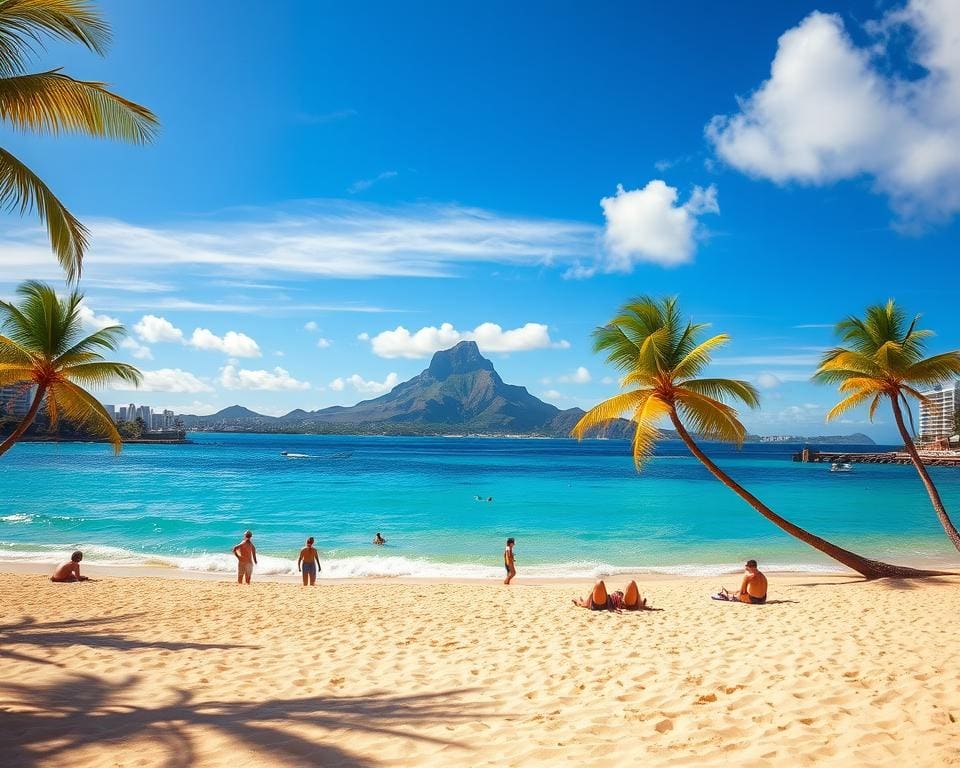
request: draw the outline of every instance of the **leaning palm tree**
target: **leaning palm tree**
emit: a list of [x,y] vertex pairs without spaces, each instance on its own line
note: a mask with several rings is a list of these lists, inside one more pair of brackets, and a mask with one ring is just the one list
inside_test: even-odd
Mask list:
[[960,375],[960,349],[924,358],[925,339],[933,335],[931,331],[917,328],[919,314],[909,322],[906,313],[892,299],[885,304],[867,307],[865,318],[849,317],[836,325],[837,334],[847,346],[828,350],[814,376],[815,380],[825,383],[838,384],[844,398],[826,414],[829,421],[858,406],[869,403],[868,414],[871,421],[881,401],[888,398],[905,448],[925,487],[940,523],[956,548],[960,551],[960,535],[949,516],[941,498],[920,457],[905,424],[901,404],[909,410],[908,395],[923,402],[927,399],[916,388],[935,385]]
[[[151,140],[158,126],[157,118],[147,109],[108,90],[104,83],[77,80],[56,69],[34,73],[26,73],[27,62],[45,35],[79,43],[99,54],[104,54],[110,37],[109,26],[88,0],[0,0],[0,118],[19,130],[53,134],[71,132],[143,143]],[[71,282],[79,278],[88,237],[87,230],[41,179],[11,153],[0,147],[0,204],[24,214],[34,209],[46,224],[52,248]]]
[[26,391],[35,388],[30,407],[21,422],[0,445],[0,455],[9,450],[31,424],[43,404],[53,428],[62,416],[72,424],[109,439],[117,453],[122,448],[121,438],[110,416],[103,407],[84,387],[107,385],[115,379],[136,385],[142,380],[139,371],[128,364],[105,361],[100,351],[115,349],[124,332],[123,326],[109,326],[84,336],[79,315],[82,294],[74,291],[61,300],[49,285],[29,280],[17,288],[17,293],[23,300],[18,304],[0,302],[0,386],[20,384]]
[[657,422],[667,417],[691,453],[718,479],[774,525],[867,578],[927,576],[934,573],[871,560],[839,547],[797,526],[776,514],[722,470],[701,450],[684,424],[685,419],[697,435],[742,445],[746,433],[736,410],[724,401],[739,401],[752,408],[759,405],[757,390],[745,381],[699,377],[710,361],[711,352],[730,340],[726,333],[702,339],[706,325],[682,321],[675,298],[655,299],[641,296],[626,304],[609,324],[594,331],[594,349],[607,353],[607,360],[622,372],[621,388],[625,391],[601,403],[586,413],[574,427],[572,434],[581,440],[590,430],[625,414],[636,424],[632,445],[634,461],[638,471],[651,454],[659,434]]

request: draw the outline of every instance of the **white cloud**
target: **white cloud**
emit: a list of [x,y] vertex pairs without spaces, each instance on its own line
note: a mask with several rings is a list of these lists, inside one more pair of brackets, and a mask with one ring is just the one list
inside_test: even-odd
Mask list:
[[191,373],[180,369],[165,368],[153,371],[141,371],[143,378],[142,384],[138,387],[122,382],[111,385],[111,389],[122,391],[134,390],[154,392],[193,393],[214,391],[212,387]]
[[820,364],[820,359],[817,355],[803,354],[774,354],[772,355],[755,355],[720,357],[714,359],[713,363],[717,365],[760,366],[798,366],[815,367]]
[[617,383],[617,379],[613,377],[609,376],[605,376],[601,379],[601,383],[608,385]]
[[560,383],[568,383],[581,384],[590,383],[592,378],[587,368],[580,366],[573,373],[560,376],[557,380]]
[[318,324],[314,321],[309,321],[304,325],[304,329],[309,332],[313,332],[318,330]]
[[172,342],[183,342],[184,338],[182,331],[164,318],[150,314],[143,316],[139,322],[134,325],[133,330],[141,340],[149,343]]
[[366,190],[378,183],[382,181],[394,178],[399,174],[395,171],[385,171],[372,178],[358,180],[349,185],[347,191],[351,194],[355,194]]
[[204,328],[196,328],[187,344],[197,349],[208,351],[216,351],[221,352],[231,357],[243,358],[260,357],[261,351],[256,341],[245,334],[233,331],[229,331],[221,337]]
[[554,389],[546,391],[542,393],[543,398],[550,400],[562,399],[562,393]]
[[264,370],[253,370],[238,368],[233,364],[229,364],[220,370],[219,382],[224,388],[234,390],[267,390],[271,391],[292,390],[305,390],[310,388],[310,384],[291,377],[287,370],[276,366],[272,371]]
[[[626,190],[619,184],[615,196],[602,198],[601,203],[606,221],[604,239],[606,250],[597,267],[602,272],[630,272],[638,262],[647,262],[667,266],[674,266],[691,261],[696,249],[698,216],[708,213],[719,213],[716,187],[712,185],[706,188],[695,187],[686,204],[678,205],[678,190],[655,178],[642,189]],[[576,277],[589,276],[592,271],[578,266],[578,271],[567,274]]]
[[776,389],[782,382],[780,378],[774,374],[768,373],[762,373],[757,376],[757,385],[763,389]]
[[332,341],[324,337],[320,337],[317,341],[316,346],[320,349],[327,349],[332,345]]
[[[455,274],[462,265],[481,263],[517,266],[568,265],[594,251],[599,228],[593,223],[507,215],[458,205],[426,204],[387,207],[332,200],[288,204],[281,210],[246,210],[242,217],[165,225],[144,226],[112,219],[84,218],[91,233],[91,258],[85,268],[85,279],[120,278],[146,271],[180,286],[192,279],[206,279],[213,270],[223,279],[233,278],[256,281],[266,275],[274,281],[305,275],[322,278],[443,277]],[[0,236],[0,274],[60,275],[58,266],[50,260],[49,241],[41,226],[6,229]],[[224,304],[193,302],[185,298],[153,296],[150,310],[200,308],[210,311],[253,311],[241,301]],[[352,311],[380,311],[377,307],[356,306]]]
[[344,378],[339,377],[330,382],[329,386],[331,390],[338,391],[343,391],[348,385],[360,393],[377,395],[386,393],[396,387],[400,382],[398,374],[394,372],[390,372],[382,383],[374,380],[364,380],[359,374],[354,374],[348,377]]
[[119,319],[106,315],[98,315],[88,306],[82,302],[77,309],[77,316],[85,330],[92,332],[97,331],[109,326],[122,325]]
[[[781,36],[768,80],[740,104],[740,110],[732,116],[715,116],[705,129],[719,156],[733,167],[751,175],[780,183],[794,181],[820,185],[866,175],[873,179],[876,190],[888,196],[894,209],[904,222],[944,219],[960,210],[960,3],[955,0],[914,0],[865,27],[872,40],[868,47],[858,47],[847,33],[841,16],[815,12]],[[905,52],[910,68],[901,75],[896,64],[905,39],[913,40]]]
[[422,358],[466,340],[475,341],[483,352],[514,352],[548,348],[569,348],[569,342],[563,340],[555,342],[550,339],[548,326],[530,322],[519,328],[506,330],[494,323],[485,322],[470,331],[458,331],[449,323],[443,323],[439,328],[432,326],[424,327],[412,333],[403,326],[398,326],[395,330],[382,332],[371,338],[368,334],[359,334],[358,339],[370,342],[374,353],[382,358]]
[[129,350],[132,356],[137,359],[146,360],[153,359],[152,351],[147,347],[141,344],[131,337],[126,337],[120,344],[121,348]]

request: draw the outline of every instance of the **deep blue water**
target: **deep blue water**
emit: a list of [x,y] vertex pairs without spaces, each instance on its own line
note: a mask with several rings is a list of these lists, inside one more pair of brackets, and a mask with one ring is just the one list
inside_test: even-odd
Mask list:
[[[709,573],[728,570],[752,555],[770,567],[822,570],[830,562],[772,526],[716,480],[677,441],[660,443],[655,458],[637,474],[626,441],[349,437],[199,433],[191,446],[129,445],[118,458],[103,444],[20,443],[0,460],[0,559],[52,561],[79,547],[89,561],[163,564],[199,570],[232,570],[230,551],[246,527],[254,530],[263,572],[288,572],[306,535],[314,535],[324,558],[324,576],[389,575],[486,576],[499,574],[504,538],[516,536],[518,568],[539,575],[583,575],[641,569],[673,572]],[[904,562],[960,562],[943,533],[912,466],[857,465],[851,474],[830,473],[828,465],[792,463],[796,445],[751,443],[740,450],[717,444],[706,449],[723,467],[781,515],[841,545],[869,555]],[[931,468],[948,508],[960,512],[960,470]],[[388,539],[388,546],[375,549],[369,541],[378,530]],[[306,455],[306,459],[283,457],[281,451]]]

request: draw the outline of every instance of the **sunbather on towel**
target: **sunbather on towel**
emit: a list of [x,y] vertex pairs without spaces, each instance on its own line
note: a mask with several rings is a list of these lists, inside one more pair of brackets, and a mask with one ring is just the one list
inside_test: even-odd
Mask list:
[[747,560],[743,579],[739,591],[734,593],[723,588],[713,599],[754,604],[765,604],[767,597],[768,583],[765,575],[760,571],[756,560]]
[[600,579],[595,585],[588,597],[584,598],[574,598],[573,603],[578,606],[588,608],[592,610],[611,610],[615,611],[628,610],[641,610],[647,608],[647,599],[641,596],[636,582],[631,580],[624,591],[615,591],[608,594],[604,581]]

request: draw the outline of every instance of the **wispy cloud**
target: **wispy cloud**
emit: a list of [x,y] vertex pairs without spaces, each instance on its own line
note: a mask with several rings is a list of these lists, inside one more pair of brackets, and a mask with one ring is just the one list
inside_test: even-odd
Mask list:
[[349,108],[319,113],[309,113],[303,112],[297,113],[294,117],[295,121],[304,124],[313,125],[317,125],[333,123],[348,119],[357,116],[358,112],[355,109]]
[[380,182],[394,178],[399,174],[395,171],[385,171],[370,179],[361,179],[350,184],[347,190],[350,194],[356,194],[370,188]]
[[763,355],[741,356],[719,357],[714,359],[713,363],[717,365],[734,366],[819,366],[820,360],[816,355],[802,354],[784,354],[780,355]]
[[833,328],[835,325],[835,323],[811,323],[809,324],[801,324],[792,326],[793,328],[798,329],[822,329]]

